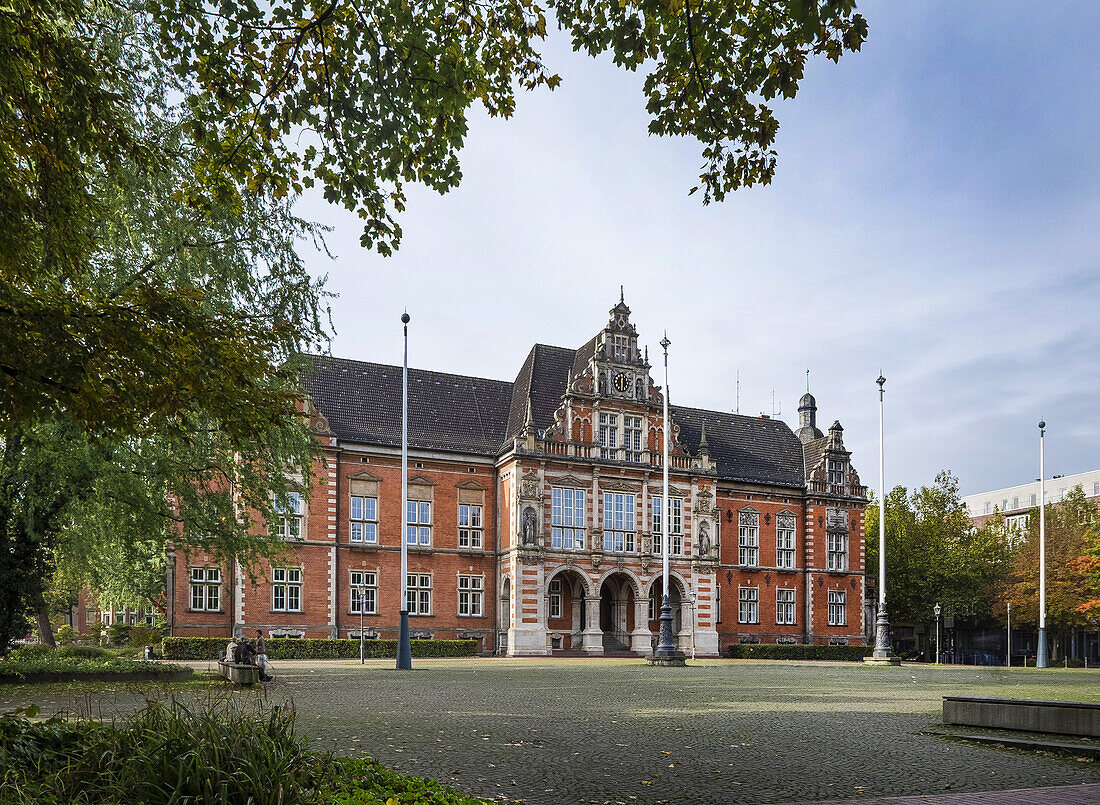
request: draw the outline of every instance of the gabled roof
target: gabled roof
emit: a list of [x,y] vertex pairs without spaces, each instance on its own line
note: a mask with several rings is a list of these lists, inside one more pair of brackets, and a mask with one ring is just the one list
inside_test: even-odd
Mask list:
[[514,439],[522,430],[526,420],[528,399],[530,399],[536,427],[541,432],[553,424],[553,417],[565,393],[575,354],[573,350],[537,343],[530,351],[513,384],[513,392],[508,417],[506,440]]
[[669,412],[680,429],[680,441],[694,453],[698,451],[702,427],[705,421],[709,455],[716,465],[719,478],[733,481],[758,483],[801,488],[805,480],[801,442],[783,421],[673,405]]
[[[512,383],[409,368],[409,445],[414,448],[443,450],[496,457],[504,441],[509,407],[512,397]],[[309,356],[314,370],[302,378],[304,388],[340,440],[395,447],[401,445],[401,367],[322,356]]]

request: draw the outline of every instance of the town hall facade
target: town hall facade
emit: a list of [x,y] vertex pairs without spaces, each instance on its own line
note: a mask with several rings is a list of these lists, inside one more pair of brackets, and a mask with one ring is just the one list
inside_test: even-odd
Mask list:
[[[735,643],[863,643],[864,488],[850,460],[839,421],[823,434],[816,424],[816,401],[808,392],[800,401],[797,432],[778,420],[670,404],[669,512],[662,511],[663,396],[622,299],[604,328],[578,350],[535,344],[513,382],[409,369],[408,602],[413,637],[478,640],[482,651],[513,655],[649,653],[657,635],[662,591],[662,534],[667,520],[671,552],[670,593],[679,648],[710,656]],[[176,551],[169,572],[169,627],[176,636],[227,636],[235,630],[284,637],[359,637],[396,638],[400,600],[401,464],[401,367],[313,356],[313,371],[302,380],[311,426],[324,448],[311,489],[293,489],[291,506],[275,526],[289,544],[285,556],[250,573],[195,552]]]

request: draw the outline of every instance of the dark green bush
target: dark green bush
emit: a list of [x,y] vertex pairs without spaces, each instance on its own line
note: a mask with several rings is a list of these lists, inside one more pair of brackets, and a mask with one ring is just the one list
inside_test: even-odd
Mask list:
[[55,656],[60,657],[86,659],[95,659],[108,658],[112,657],[111,653],[105,649],[96,646],[84,645],[67,645],[56,650]]
[[83,676],[110,675],[124,678],[135,675],[153,675],[170,677],[181,672],[191,672],[187,667],[177,665],[138,661],[116,657],[107,652],[101,657],[87,657],[68,654],[68,648],[28,656],[15,652],[0,661],[0,682],[19,681],[30,677],[79,675]]
[[36,722],[37,707],[0,717],[0,757],[3,761],[3,802],[7,805],[60,805],[77,801],[89,805],[166,802],[211,805],[248,802],[257,805],[305,805],[309,803],[384,803],[392,799],[405,803],[434,803],[438,805],[485,805],[483,800],[473,799],[433,781],[400,775],[366,759],[340,759],[310,750],[306,740],[295,735],[295,715],[292,707],[243,707],[230,699],[221,699],[200,708],[189,708],[178,702],[151,702],[142,710],[114,724],[56,718]]
[[136,626],[131,628],[129,635],[129,644],[143,647],[147,645],[159,645],[162,639],[162,632],[158,629],[145,626]]
[[126,644],[129,639],[132,626],[123,622],[115,622],[106,628],[108,644],[112,646],[121,646]]
[[727,657],[743,659],[813,660],[858,661],[873,654],[873,646],[798,644],[760,644],[740,644],[730,645],[727,650]]
[[[265,640],[268,657],[272,660],[307,659],[359,659],[360,641],[356,639],[300,639],[272,638]],[[164,637],[162,644],[165,659],[178,660],[211,660],[221,658],[224,654],[230,638]],[[419,658],[460,657],[476,656],[479,647],[478,640],[412,640],[412,656]],[[365,656],[372,659],[395,658],[397,645],[396,640],[366,640],[364,644]]]
[[17,660],[34,660],[52,656],[56,649],[46,644],[28,644],[17,649],[11,652],[9,658]]

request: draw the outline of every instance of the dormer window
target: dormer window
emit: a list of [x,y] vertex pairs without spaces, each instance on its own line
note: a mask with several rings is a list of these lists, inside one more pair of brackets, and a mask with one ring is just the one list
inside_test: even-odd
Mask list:
[[623,335],[613,335],[613,360],[620,362],[626,362],[628,359],[629,345],[629,340],[627,336]]
[[842,486],[845,482],[846,466],[844,461],[830,460],[828,466],[829,468],[828,473],[829,483],[838,486]]

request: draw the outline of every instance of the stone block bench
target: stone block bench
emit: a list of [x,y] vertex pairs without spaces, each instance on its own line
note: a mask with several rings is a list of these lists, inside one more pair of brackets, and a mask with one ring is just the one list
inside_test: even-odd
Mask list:
[[1100,703],[944,696],[943,701],[943,720],[945,724],[972,726],[996,729],[1096,737],[1100,737]]
[[253,665],[233,663],[226,663],[220,660],[218,664],[220,674],[227,680],[232,683],[247,686],[255,684],[259,681],[259,675],[260,669]]

